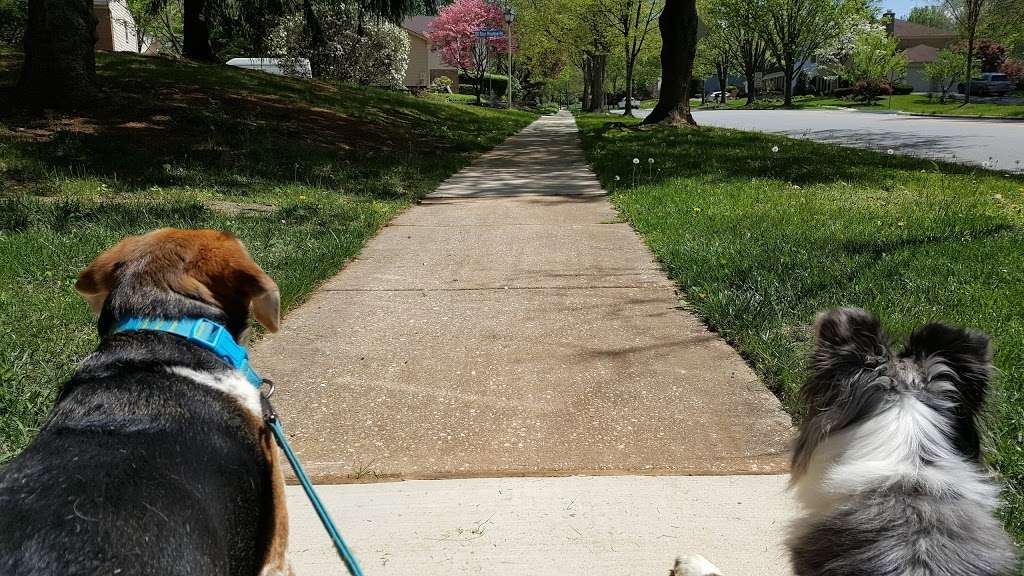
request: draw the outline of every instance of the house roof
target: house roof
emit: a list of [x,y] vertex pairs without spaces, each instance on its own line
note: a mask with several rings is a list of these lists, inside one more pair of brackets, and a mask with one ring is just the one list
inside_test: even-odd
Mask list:
[[404,28],[421,36],[425,36],[429,24],[436,16],[431,16],[421,15],[408,17],[403,20],[401,26]]
[[919,44],[905,50],[903,53],[909,63],[929,63],[936,62],[939,49],[925,44]]
[[954,32],[915,23],[904,20],[896,19],[893,23],[893,35],[900,39],[911,38],[951,38],[956,37],[956,33]]

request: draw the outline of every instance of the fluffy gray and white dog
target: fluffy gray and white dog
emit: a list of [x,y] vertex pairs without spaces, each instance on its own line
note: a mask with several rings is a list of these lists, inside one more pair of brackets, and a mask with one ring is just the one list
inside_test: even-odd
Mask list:
[[877,318],[861,309],[838,309],[822,314],[817,321],[817,340],[811,360],[811,373],[800,394],[806,410],[792,458],[792,485],[805,513],[795,524],[787,541],[796,575],[990,576],[1014,574],[1017,560],[1015,548],[993,513],[998,504],[999,490],[983,460],[977,420],[985,399],[991,367],[990,343],[986,335],[940,324],[928,324],[915,331],[901,351],[894,352]]

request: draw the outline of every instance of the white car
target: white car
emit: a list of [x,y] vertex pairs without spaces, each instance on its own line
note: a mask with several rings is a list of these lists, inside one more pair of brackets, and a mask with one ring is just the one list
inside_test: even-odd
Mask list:
[[226,62],[227,65],[240,68],[260,71],[276,75],[308,78],[312,78],[311,66],[309,60],[305,58],[298,58],[288,62],[287,64],[282,63],[280,58],[234,58]]

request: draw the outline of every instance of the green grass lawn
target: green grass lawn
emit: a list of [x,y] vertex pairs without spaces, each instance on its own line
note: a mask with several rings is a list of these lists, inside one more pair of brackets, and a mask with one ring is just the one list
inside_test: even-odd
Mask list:
[[[710,128],[633,130],[605,129],[606,121],[622,122],[621,117],[585,115],[578,119],[587,156],[623,217],[635,227],[685,294],[685,304],[732,344],[748,359],[790,412],[799,417],[796,393],[802,382],[816,312],[836,306],[861,306],[879,314],[890,333],[898,340],[926,321],[941,320],[982,330],[994,337],[997,391],[991,400],[990,459],[1007,482],[1005,518],[1019,542],[1024,542],[1024,207],[1024,178],[958,166],[755,133]],[[640,169],[634,173],[632,158],[641,158]]]
[[93,320],[72,287],[77,274],[100,252],[125,236],[164,226],[221,228],[240,235],[254,257],[280,285],[284,308],[293,307],[352,256],[389,218],[469,162],[472,156],[495,145],[536,117],[530,114],[435,102],[368,88],[289,79],[225,67],[102,53],[98,55],[99,74],[109,96],[93,112],[73,114],[46,113],[41,119],[10,110],[6,102],[20,58],[14,53],[0,53],[0,311],[0,463],[24,447],[52,403],[55,390],[96,343]]
[[[848,99],[806,96],[794,97],[794,109],[802,109],[833,107],[846,107],[871,112],[901,111],[921,114],[963,116],[987,116],[1013,118],[1024,118],[1024,104],[964,103],[953,101],[940,104],[937,97],[930,99],[925,95],[912,94],[892,96],[891,101],[887,96],[869,104]],[[731,109],[783,109],[782,99],[759,101],[748,108],[745,97],[728,101],[725,107]],[[721,104],[707,104],[704,109],[720,108]]]

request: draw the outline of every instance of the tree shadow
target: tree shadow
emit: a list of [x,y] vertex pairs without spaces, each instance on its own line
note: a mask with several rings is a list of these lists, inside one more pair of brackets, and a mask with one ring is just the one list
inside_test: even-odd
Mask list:
[[420,187],[416,182],[436,182],[468,161],[470,155],[489,148],[497,134],[505,134],[517,119],[488,111],[469,113],[459,107],[447,106],[375,89],[278,77],[228,67],[118,54],[100,54],[98,70],[105,92],[102,100],[90,109],[71,113],[31,110],[11,105],[12,88],[21,57],[8,51],[0,56],[0,81],[7,85],[0,104],[0,142],[13,143],[8,152],[14,157],[3,178],[12,189],[47,195],[46,184],[54,179],[97,178],[124,192],[140,192],[154,186],[204,186],[231,195],[246,196],[254,189],[293,184],[308,185],[383,198],[423,194],[430,186]]

